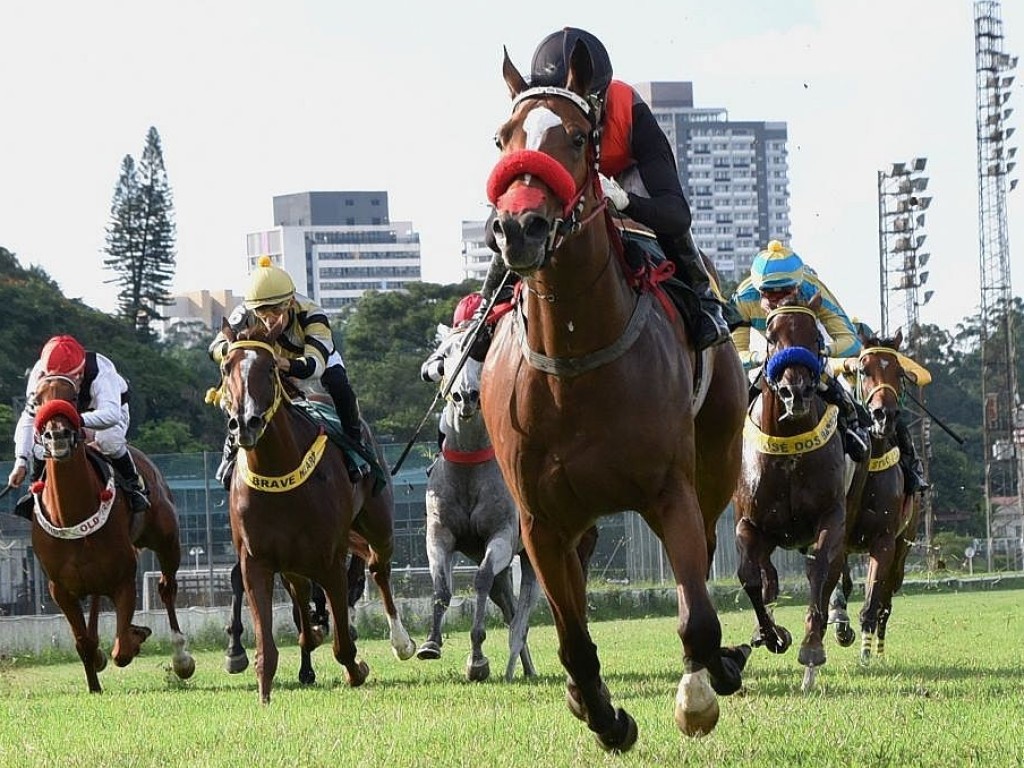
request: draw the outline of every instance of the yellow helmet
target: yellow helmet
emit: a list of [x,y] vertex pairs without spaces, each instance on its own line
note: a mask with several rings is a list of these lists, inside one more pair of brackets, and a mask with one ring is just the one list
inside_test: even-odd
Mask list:
[[270,257],[265,255],[258,258],[257,267],[253,270],[250,282],[244,297],[245,307],[250,310],[265,306],[279,304],[293,297],[295,290],[294,282],[286,271],[274,265]]

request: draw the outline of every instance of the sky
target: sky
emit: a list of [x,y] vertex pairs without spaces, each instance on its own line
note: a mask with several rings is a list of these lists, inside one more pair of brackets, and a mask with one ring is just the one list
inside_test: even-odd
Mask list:
[[[117,303],[102,252],[112,196],[123,156],[139,157],[150,125],[161,134],[177,224],[177,267],[171,290],[245,289],[245,233],[271,227],[273,196],[313,190],[387,190],[392,221],[410,221],[421,236],[424,280],[443,283],[460,281],[461,221],[486,218],[485,181],[497,157],[492,135],[508,114],[509,96],[501,76],[503,45],[521,71],[528,72],[533,48],[543,36],[565,25],[584,27],[604,40],[618,78],[630,82],[692,80],[696,106],[725,107],[733,120],[782,121],[788,125],[792,246],[820,274],[850,314],[877,325],[879,316],[878,173],[894,162],[927,156],[932,202],[925,222],[932,300],[920,310],[921,321],[949,328],[979,310],[979,285],[973,15],[971,0],[645,0],[629,4],[600,0],[571,5],[539,0],[473,0],[345,2],[338,0],[121,0],[0,2],[0,245],[14,252],[24,266],[41,265],[69,295],[107,312]],[[1016,296],[1024,279],[1024,189],[1023,185],[1008,197],[1009,243]],[[1024,1],[1002,3],[1006,53],[1024,55]],[[1008,105],[1024,112],[1024,91],[1018,78]]]

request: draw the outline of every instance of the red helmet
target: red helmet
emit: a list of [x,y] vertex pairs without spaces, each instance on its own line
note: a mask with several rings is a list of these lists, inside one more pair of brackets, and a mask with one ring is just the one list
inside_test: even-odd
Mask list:
[[471,293],[463,298],[456,307],[453,317],[453,326],[457,326],[466,321],[470,320],[483,301],[483,296],[479,293]]
[[51,338],[44,346],[40,358],[44,371],[48,375],[75,375],[81,372],[85,364],[85,351],[79,342],[70,335],[59,335]]

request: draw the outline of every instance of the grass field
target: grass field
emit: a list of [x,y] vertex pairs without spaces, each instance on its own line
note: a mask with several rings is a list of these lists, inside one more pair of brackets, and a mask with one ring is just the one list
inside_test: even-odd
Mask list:
[[[650,618],[592,624],[613,699],[638,720],[639,743],[626,755],[606,755],[564,705],[564,674],[558,662],[553,627],[541,626],[531,631],[531,648],[541,677],[533,681],[466,683],[461,672],[470,646],[467,633],[452,633],[446,642],[442,661],[396,661],[384,639],[360,639],[360,652],[371,668],[371,677],[361,689],[348,689],[327,647],[315,652],[318,682],[312,689],[297,686],[298,649],[285,647],[270,706],[259,705],[253,670],[232,677],[222,671],[222,651],[198,651],[196,676],[182,685],[166,672],[169,656],[149,648],[126,669],[109,668],[100,675],[105,693],[89,696],[78,661],[42,664],[11,658],[0,663],[0,766],[162,766],[368,766],[462,766],[535,768],[593,765],[674,766],[858,766],[1022,766],[1024,756],[1024,590],[897,597],[889,629],[885,662],[859,667],[857,646],[840,649],[829,634],[829,659],[812,694],[800,694],[801,672],[794,648],[781,657],[755,650],[740,694],[720,700],[723,715],[713,735],[686,740],[674,727],[671,708],[682,665],[674,618]],[[751,611],[723,613],[724,634],[729,643],[746,641],[754,624]],[[506,632],[494,628],[486,643],[495,674],[504,668]],[[802,635],[803,606],[785,605],[776,614],[797,638]]]

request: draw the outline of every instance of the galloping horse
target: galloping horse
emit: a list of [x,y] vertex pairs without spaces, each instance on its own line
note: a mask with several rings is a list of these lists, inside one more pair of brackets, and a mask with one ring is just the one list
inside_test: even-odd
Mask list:
[[[236,333],[224,322],[223,330],[230,346],[222,362],[221,405],[228,417],[228,429],[241,449],[229,491],[232,537],[239,559],[256,637],[256,668],[260,699],[268,704],[279,656],[272,634],[272,598],[274,573],[282,574],[300,618],[299,647],[310,652],[320,643],[321,635],[313,629],[309,609],[310,579],[321,585],[327,597],[334,627],[348,627],[346,556],[351,543],[365,540],[367,566],[384,600],[394,653],[403,660],[412,656],[416,648],[402,624],[391,594],[390,576],[393,547],[393,495],[389,484],[375,496],[373,475],[352,486],[341,450],[329,441],[321,426],[288,399],[275,360],[274,339],[263,325]],[[345,668],[346,680],[353,688],[364,683],[370,669],[357,655],[354,641],[348,631],[334,631],[333,655]]]
[[586,723],[605,750],[627,751],[636,741],[636,721],[624,710],[613,706],[588,629],[585,575],[574,548],[582,535],[604,514],[637,510],[664,545],[677,585],[684,667],[675,702],[675,723],[688,736],[711,732],[720,714],[716,696],[738,691],[749,647],[721,649],[721,626],[705,585],[715,544],[715,522],[730,499],[738,476],[746,386],[736,349],[728,343],[703,354],[701,387],[694,386],[697,357],[683,321],[656,282],[656,272],[647,265],[632,270],[626,263],[618,231],[612,227],[596,170],[599,129],[588,95],[594,69],[586,46],[575,46],[564,88],[529,88],[505,52],[503,74],[513,98],[512,115],[496,134],[502,155],[488,182],[488,195],[496,207],[495,230],[505,264],[522,277],[515,309],[501,319],[485,362],[481,388],[483,412],[501,470],[519,507],[524,544],[550,603],[559,639],[561,660],[568,673],[567,702],[572,713]]
[[838,406],[826,404],[818,393],[822,361],[822,341],[814,312],[819,295],[806,307],[790,296],[774,308],[765,305],[768,352],[761,392],[752,403],[744,436],[743,469],[735,496],[736,544],[739,558],[738,577],[753,606],[758,623],[752,642],[778,654],[786,651],[793,641],[790,632],[775,622],[770,606],[776,602],[779,592],[778,575],[770,557],[775,548],[798,549],[807,555],[806,573],[811,590],[798,661],[807,668],[803,685],[805,691],[813,687],[816,671],[826,660],[823,639],[826,627],[828,598],[839,578],[843,563],[847,488],[863,480],[847,466],[841,434],[837,428]]
[[[230,580],[232,589],[231,618],[226,630],[228,641],[224,662],[225,670],[230,674],[240,673],[248,668],[249,660],[241,640],[243,629],[241,614],[244,590],[240,561],[236,561],[230,572]],[[350,554],[347,572],[348,590],[348,604],[350,611],[362,596],[365,588],[365,562],[357,554]],[[318,631],[325,637],[329,630],[330,618],[327,610],[326,595],[317,583],[311,582],[312,621],[314,632]],[[309,650],[302,648],[300,652],[300,666],[297,680],[303,685],[313,685],[316,679]],[[301,608],[293,604],[293,619],[297,629],[301,630]],[[355,627],[350,622],[350,632],[355,633]]]
[[[854,515],[848,525],[846,540],[847,552],[868,553],[869,559],[863,608],[860,613],[861,635],[860,661],[867,664],[873,651],[879,656],[883,656],[886,627],[892,608],[892,596],[902,585],[906,559],[914,540],[919,521],[919,508],[913,496],[905,492],[905,480],[895,433],[895,425],[900,413],[904,373],[897,353],[902,342],[902,330],[892,338],[861,337],[864,348],[860,354],[856,374],[855,394],[871,416],[870,432],[872,445],[867,477]],[[852,587],[848,569],[844,568],[841,586],[833,594],[829,617],[836,625],[837,637],[849,644],[854,640],[845,607]]]
[[[539,586],[527,556],[521,556],[522,576],[518,605],[514,596],[510,565],[514,556],[521,550],[518,511],[495,461],[495,453],[480,410],[480,378],[483,362],[470,355],[452,381],[440,383],[449,390],[441,417],[445,436],[441,453],[430,470],[426,491],[427,528],[426,543],[434,596],[431,632],[416,654],[419,659],[438,659],[441,655],[443,621],[451,600],[454,555],[459,551],[478,564],[474,580],[475,600],[470,653],[466,663],[467,680],[484,681],[490,676],[490,665],[482,647],[486,637],[486,604],[489,594],[509,627],[509,657],[504,678],[511,680],[520,657],[526,677],[537,675],[527,643],[530,615],[539,595]],[[445,334],[438,349],[446,371],[455,371],[471,336],[465,329],[452,330],[439,326]]]
[[[99,452],[86,445],[77,408],[77,384],[61,374],[41,377],[34,397],[38,407],[34,427],[47,459],[43,480],[34,484],[35,506],[32,530],[33,548],[49,579],[49,591],[71,626],[77,652],[83,664],[90,692],[102,692],[97,673],[105,669],[107,658],[99,646],[98,621],[101,595],[113,600],[116,613],[116,637],[111,656],[118,667],[126,666],[140,653],[140,645],[152,633],[148,628],[132,624],[136,597],[137,550],[130,537],[130,508],[124,492],[115,486],[113,471]],[[136,466],[149,492],[150,505],[137,545],[155,552],[161,572],[157,590],[167,612],[173,650],[172,667],[179,679],[189,679],[196,668],[176,616],[177,573],[181,555],[177,517],[169,488],[155,465],[143,453],[130,448]],[[92,597],[88,625],[85,620],[81,600]]]

